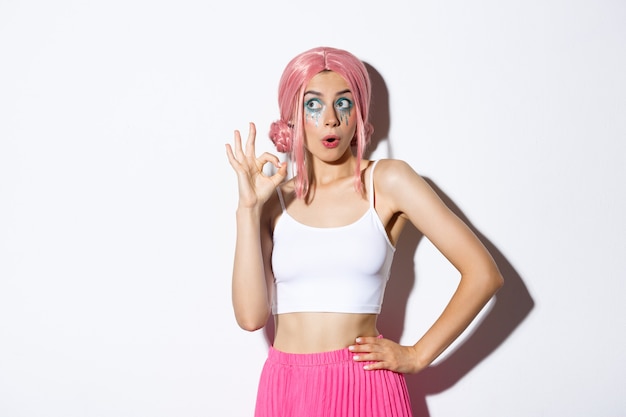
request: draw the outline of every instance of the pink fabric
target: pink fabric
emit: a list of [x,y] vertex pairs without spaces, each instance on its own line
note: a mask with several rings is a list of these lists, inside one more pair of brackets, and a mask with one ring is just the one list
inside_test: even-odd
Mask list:
[[281,352],[271,347],[261,375],[256,406],[255,417],[411,417],[411,408],[404,375],[384,370],[367,371],[362,368],[364,364],[353,361],[352,354],[348,349],[312,354],[292,354]]

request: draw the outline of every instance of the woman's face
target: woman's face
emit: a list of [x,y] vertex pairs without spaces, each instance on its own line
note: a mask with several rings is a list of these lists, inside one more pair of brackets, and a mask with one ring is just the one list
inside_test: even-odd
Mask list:
[[350,144],[355,135],[357,118],[353,95],[346,80],[336,72],[324,71],[312,78],[306,87],[304,95],[304,121],[305,143],[306,148],[314,156],[326,161],[337,160],[350,151]]

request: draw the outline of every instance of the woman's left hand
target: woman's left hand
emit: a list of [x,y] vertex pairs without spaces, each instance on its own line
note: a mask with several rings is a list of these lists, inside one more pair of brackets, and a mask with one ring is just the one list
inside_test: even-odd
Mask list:
[[412,374],[421,371],[425,366],[420,365],[419,356],[417,350],[414,346],[403,346],[390,340],[379,337],[358,337],[354,345],[349,346],[349,350],[354,353],[354,361],[359,362],[366,362],[363,369],[370,370],[379,370],[384,369],[400,373]]

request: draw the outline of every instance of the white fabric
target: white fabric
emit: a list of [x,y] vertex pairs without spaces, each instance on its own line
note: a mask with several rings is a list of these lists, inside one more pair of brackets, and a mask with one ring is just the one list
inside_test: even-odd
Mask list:
[[298,312],[380,313],[385,289],[391,266],[395,249],[389,240],[384,227],[374,208],[374,193],[373,180],[376,161],[371,169],[369,183],[369,208],[359,220],[346,226],[327,228],[318,228],[305,225],[292,218],[286,210],[280,190],[278,190],[283,212],[275,227],[272,265],[275,281],[272,309],[274,314]]

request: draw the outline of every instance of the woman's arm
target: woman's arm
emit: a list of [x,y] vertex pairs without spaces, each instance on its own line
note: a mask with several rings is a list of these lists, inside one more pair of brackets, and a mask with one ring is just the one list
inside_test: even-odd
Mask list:
[[266,269],[266,257],[264,253],[262,242],[266,242],[265,233],[261,233],[261,215],[250,209],[237,209],[236,217],[237,229],[232,281],[232,301],[236,320],[241,328],[250,331],[254,331],[263,327],[266,323],[270,313],[270,296],[268,283],[269,279]]
[[[234,149],[230,145],[226,145],[226,150],[229,161],[237,175],[239,191],[239,202],[236,214],[236,223],[237,227],[232,282],[232,301],[237,323],[245,330],[253,331],[265,326],[270,312],[270,292],[271,275],[270,258],[272,244],[269,218],[266,203],[276,188],[286,176],[286,164],[280,164],[276,156],[266,153],[257,158],[255,152],[255,126],[251,122],[249,135],[244,152],[241,142],[240,132],[236,131]],[[272,163],[278,168],[276,174],[268,176],[263,173],[263,166],[267,163]]]
[[393,213],[399,213],[413,223],[451,263],[460,273],[461,277],[458,287],[440,316],[414,346],[402,347],[390,341],[377,342],[369,338],[363,338],[351,349],[356,352],[360,352],[358,360],[374,360],[379,362],[368,367],[368,369],[390,369],[400,372],[415,373],[426,367],[434,360],[464,331],[485,305],[503,284],[503,279],[492,257],[470,228],[447,207],[425,180],[403,161],[387,160],[378,164],[375,181],[377,196],[387,210]]

